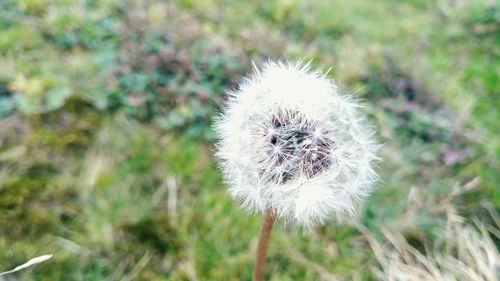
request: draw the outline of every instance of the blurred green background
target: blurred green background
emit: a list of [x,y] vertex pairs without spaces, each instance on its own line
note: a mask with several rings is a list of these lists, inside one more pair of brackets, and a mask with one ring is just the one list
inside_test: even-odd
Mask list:
[[278,224],[274,230],[267,271],[268,280],[329,280],[327,271],[340,280],[376,280],[372,270],[379,266],[365,235],[382,240],[381,226],[402,234],[411,245],[425,252],[430,247],[439,252],[444,228],[451,214],[492,226],[500,204],[500,82],[500,3],[486,0],[327,1],[269,0],[264,1],[196,0],[161,1],[153,0],[0,0],[0,271],[10,269],[36,256],[53,252],[53,259],[35,268],[11,275],[10,280],[250,280],[261,216],[246,214],[229,197],[212,156],[214,136],[210,125],[224,99],[224,91],[237,86],[254,61],[258,66],[269,58],[312,59],[314,67],[332,68],[329,74],[339,85],[341,92],[357,95],[367,102],[366,111],[384,143],[379,170],[383,179],[355,221],[340,225],[332,223],[311,234]]

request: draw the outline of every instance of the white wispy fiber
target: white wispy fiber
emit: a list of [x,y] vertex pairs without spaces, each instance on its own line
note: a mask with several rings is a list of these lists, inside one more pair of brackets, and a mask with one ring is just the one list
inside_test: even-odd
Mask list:
[[223,112],[216,122],[215,127],[219,140],[216,155],[219,159],[232,196],[240,201],[245,209],[255,212],[261,212],[271,207],[276,216],[287,222],[291,222],[309,228],[324,224],[326,220],[333,217],[338,219],[355,214],[359,203],[369,195],[378,178],[373,168],[379,146],[374,138],[373,130],[368,126],[364,117],[360,112],[360,103],[350,96],[338,94],[336,85],[324,73],[310,69],[309,64],[285,62],[268,62],[260,70],[255,67],[254,73],[243,81],[238,90],[230,91],[227,104]]
[[41,263],[48,260],[52,258],[53,255],[41,255],[43,256],[36,257],[31,259],[25,263],[9,271],[3,272],[0,273],[0,277],[1,276],[16,272],[21,270],[32,266],[36,264]]

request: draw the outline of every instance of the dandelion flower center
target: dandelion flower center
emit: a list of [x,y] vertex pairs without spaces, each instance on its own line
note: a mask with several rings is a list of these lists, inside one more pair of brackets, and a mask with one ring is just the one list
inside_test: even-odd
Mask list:
[[267,119],[258,125],[257,137],[263,139],[265,153],[263,158],[258,161],[261,166],[259,173],[261,177],[266,182],[278,184],[283,184],[297,176],[305,175],[309,179],[329,169],[332,164],[332,153],[334,146],[334,142],[326,135],[319,122],[309,120],[302,114],[294,110],[285,110],[281,109],[276,112],[269,115]]

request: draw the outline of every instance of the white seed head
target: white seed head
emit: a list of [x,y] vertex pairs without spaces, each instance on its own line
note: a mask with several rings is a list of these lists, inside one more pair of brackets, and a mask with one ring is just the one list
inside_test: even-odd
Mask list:
[[219,159],[232,196],[240,201],[245,209],[256,212],[262,212],[268,208],[272,208],[275,214],[282,219],[309,228],[322,224],[331,217],[339,219],[354,214],[360,202],[369,195],[378,178],[373,166],[377,158],[376,153],[379,146],[374,138],[372,131],[359,111],[360,104],[350,97],[338,94],[335,84],[321,72],[311,70],[307,64],[284,62],[267,62],[261,70],[256,69],[252,76],[244,80],[237,91],[231,91],[224,111],[215,123],[215,129],[219,138],[216,155]]

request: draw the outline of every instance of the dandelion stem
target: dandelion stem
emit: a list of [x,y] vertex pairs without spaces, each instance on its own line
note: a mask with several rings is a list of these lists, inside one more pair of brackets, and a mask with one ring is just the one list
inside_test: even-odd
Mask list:
[[266,258],[270,239],[275,218],[273,211],[269,208],[265,212],[262,224],[258,245],[254,270],[253,281],[263,281],[264,277]]

